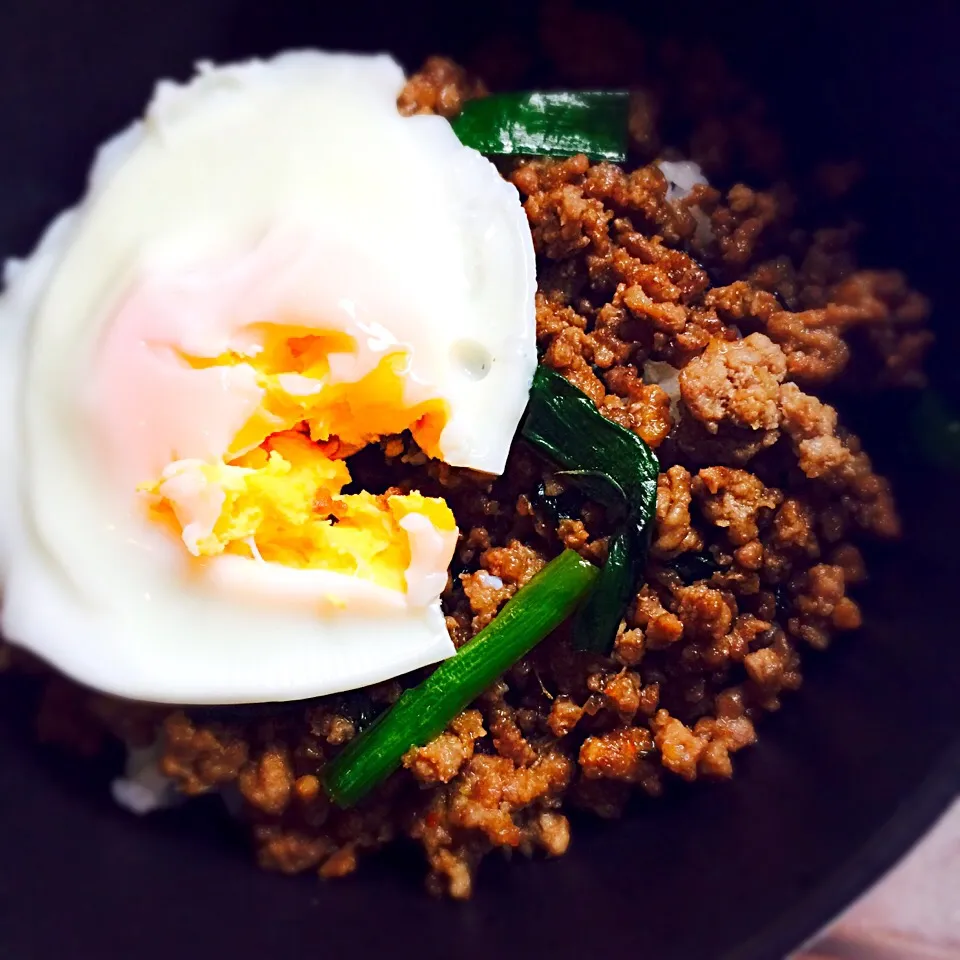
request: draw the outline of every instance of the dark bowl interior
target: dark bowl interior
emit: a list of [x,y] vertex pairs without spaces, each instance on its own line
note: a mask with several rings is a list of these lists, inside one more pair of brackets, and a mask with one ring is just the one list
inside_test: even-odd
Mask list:
[[[738,758],[739,775],[728,785],[676,791],[667,803],[640,805],[621,823],[578,823],[571,852],[556,862],[489,862],[468,905],[436,902],[423,895],[416,857],[403,851],[375,859],[350,880],[328,884],[258,873],[212,803],[138,822],[112,807],[104,773],[47,753],[31,744],[25,694],[6,680],[0,701],[0,957],[33,960],[72,957],[114,958],[372,956],[416,951],[420,957],[639,955],[651,958],[775,958],[798,946],[874,879],[928,826],[956,789],[960,757],[960,648],[953,602],[959,528],[954,479],[927,466],[912,451],[907,426],[908,397],[848,400],[845,412],[897,486],[908,532],[902,542],[874,553],[871,583],[863,594],[867,626],[823,656],[811,656],[804,688],[763,725],[760,745]],[[507,21],[521,30],[533,19],[531,7],[506,1],[451,7],[422,0],[330,6],[313,0],[96,0],[2,0],[0,15],[0,256],[25,253],[47,219],[78,196],[92,147],[135,114],[158,75],[184,77],[197,58],[227,59],[299,45],[390,50],[413,67],[426,52],[459,52]],[[955,232],[960,213],[956,111],[960,90],[953,54],[960,19],[948,3],[861,6],[833,1],[792,6],[706,4],[620,5],[648,29],[712,35],[771,98],[800,150],[854,151],[867,160],[868,263],[902,266],[935,301],[939,339],[932,366],[941,390],[957,398],[958,327],[952,320]]]

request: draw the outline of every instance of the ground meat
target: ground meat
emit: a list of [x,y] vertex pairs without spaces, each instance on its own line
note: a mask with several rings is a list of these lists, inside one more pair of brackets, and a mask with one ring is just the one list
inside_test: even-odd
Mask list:
[[[353,871],[366,853],[406,836],[423,846],[432,893],[469,897],[477,864],[493,849],[560,856],[572,841],[565,808],[618,817],[635,790],[657,797],[667,780],[724,779],[733,774],[733,755],[756,741],[755,722],[802,682],[802,655],[860,624],[860,609],[850,593],[867,577],[860,536],[895,536],[900,528],[890,489],[820,390],[920,384],[928,304],[897,271],[858,268],[855,251],[859,228],[845,219],[811,230],[804,211],[811,187],[836,199],[850,183],[854,168],[841,164],[793,182],[778,138],[758,98],[710,51],[650,46],[606,13],[545,4],[542,50],[506,39],[477,59],[492,65],[491,84],[526,75],[534,60],[553,85],[615,84],[631,88],[630,129],[633,168],[587,159],[501,159],[499,168],[520,193],[537,255],[536,338],[541,360],[579,387],[602,413],[655,447],[662,463],[649,556],[610,654],[577,652],[564,626],[523,658],[431,741],[407,751],[401,768],[353,810],[337,810],[322,789],[323,766],[424,672],[343,696],[273,712],[185,711],[100,698],[57,677],[48,680],[39,718],[42,736],[90,753],[115,736],[134,746],[159,745],[161,770],[188,796],[220,789],[239,791],[258,859],[265,868],[339,878]],[[515,444],[504,476],[493,478],[432,461],[405,435],[384,438],[351,460],[353,477],[366,489],[397,487],[447,499],[462,533],[442,603],[454,645],[466,644],[564,546],[602,563],[614,522],[601,506],[586,500],[522,443]],[[437,56],[411,77],[398,98],[400,112],[455,116],[466,100],[486,94],[481,79]],[[659,158],[692,158],[719,187],[699,183],[682,200],[672,197]]]
[[490,700],[487,712],[488,724],[494,748],[500,755],[512,761],[519,767],[528,766],[536,760],[538,754],[524,736],[518,722],[518,712],[504,701],[503,692],[498,686]]
[[606,696],[608,708],[614,710],[622,723],[631,723],[642,704],[642,680],[638,673],[631,671],[622,671],[613,676],[603,685],[602,692]]
[[933,340],[933,334],[922,326],[931,311],[927,299],[909,287],[903,274],[898,271],[870,271],[858,271],[845,279],[832,290],[828,309],[843,316],[842,328],[865,325],[870,343],[879,355],[882,364],[880,378],[883,382],[899,386],[922,386],[925,382],[921,367],[922,359]]
[[635,666],[642,660],[645,648],[645,639],[642,629],[624,629],[618,633],[614,645],[613,656],[616,661],[624,666]]
[[742,268],[747,266],[759,251],[767,246],[767,233],[771,226],[783,220],[789,220],[794,203],[793,195],[781,185],[773,191],[755,191],[741,183],[733,186],[728,192],[725,204],[717,204],[709,215],[713,242],[717,244],[722,259],[728,267]]
[[398,107],[401,114],[407,116],[418,114],[438,114],[444,117],[453,117],[460,113],[463,105],[467,100],[486,95],[485,87],[479,79],[472,77],[460,66],[447,58],[436,56],[427,59],[421,70],[409,78],[398,99]]
[[353,739],[356,734],[356,724],[351,719],[329,711],[323,711],[311,720],[311,730],[329,744],[336,746],[342,745]]
[[712,467],[700,470],[693,487],[705,518],[713,525],[725,529],[731,543],[739,547],[755,540],[759,535],[759,525],[763,520],[763,515],[777,507],[783,497],[780,491],[767,489],[757,477],[745,471],[723,467]]
[[279,826],[263,824],[255,828],[254,837],[257,848],[258,861],[262,868],[290,874],[294,874],[316,867],[328,852],[331,845],[326,838],[295,830],[285,830]]
[[873,473],[870,460],[859,448],[859,441],[854,437],[841,437],[838,432],[838,417],[835,409],[812,396],[802,393],[795,384],[784,384],[781,390],[780,403],[783,414],[784,429],[793,442],[798,458],[798,466],[809,479],[822,481],[849,494],[850,499],[844,503],[852,518],[867,530],[882,536],[892,537],[899,534],[899,523],[888,482]]
[[617,729],[603,735],[586,738],[580,748],[579,764],[585,777],[597,779],[601,778],[640,783],[650,774],[650,767],[643,759],[653,751],[653,740],[649,731],[641,727],[628,727]]
[[854,544],[846,543],[835,548],[831,555],[831,562],[840,567],[843,571],[845,583],[850,586],[862,583],[866,578],[866,569],[864,559],[859,549]]
[[627,364],[610,369],[604,377],[605,386],[611,393],[606,396],[600,408],[605,415],[641,436],[648,445],[656,449],[668,435],[672,426],[671,397],[657,384],[645,384],[639,377],[635,368]]
[[656,592],[648,586],[643,586],[637,596],[631,620],[633,625],[642,630],[646,646],[651,649],[662,649],[679,641],[683,633],[684,623],[679,617],[665,608]]
[[240,730],[218,724],[196,725],[182,712],[174,712],[165,720],[162,732],[163,753],[160,765],[162,773],[176,781],[178,786],[186,795],[197,795],[236,780],[247,761],[249,747]]
[[654,717],[651,725],[655,733],[655,744],[660,753],[661,761],[669,771],[688,781],[696,779],[698,762],[705,746],[705,742],[679,720],[670,716],[666,710],[660,710]]
[[517,588],[524,586],[545,564],[543,556],[537,550],[513,539],[505,548],[492,548],[484,552],[481,559],[482,566],[492,575]]
[[778,402],[780,387],[786,373],[786,359],[779,348],[763,334],[752,334],[742,340],[732,341],[713,340],[703,355],[690,363],[680,372],[680,390],[686,409],[711,432],[716,433],[719,423],[726,422],[753,430],[776,430],[780,421]]
[[752,652],[744,657],[744,664],[747,674],[754,683],[763,688],[779,688],[782,684],[785,669],[785,665],[782,659],[773,648],[769,647]]
[[262,812],[272,816],[279,816],[286,808],[290,800],[294,782],[294,775],[288,751],[281,745],[275,745],[268,748],[255,760],[247,763],[241,770],[237,779],[239,790],[248,803]]
[[697,583],[687,587],[680,588],[677,592],[678,604],[677,616],[682,623],[685,634],[693,638],[718,640],[724,636],[730,629],[735,611],[731,607],[731,602],[721,591],[712,588],[703,583]]
[[412,771],[417,780],[424,784],[447,783],[457,774],[465,762],[473,757],[475,741],[486,734],[480,712],[476,710],[468,710],[454,719],[448,732],[443,733],[425,746],[411,749],[403,758],[403,766]]
[[848,345],[841,337],[838,330],[828,322],[826,312],[820,308],[794,313],[780,310],[771,316],[767,325],[768,334],[782,347],[787,359],[787,366],[790,376],[798,382],[816,384],[828,382],[840,375],[847,366],[850,354]]
[[804,500],[791,497],[785,499],[775,516],[772,529],[772,541],[776,551],[787,551],[814,558],[819,555],[820,550],[815,531],[815,514],[812,506]]
[[791,589],[795,594],[794,607],[798,615],[787,622],[790,633],[801,638],[815,648],[822,649],[827,646],[833,633],[837,631],[857,629],[862,622],[859,608],[855,601],[845,595],[846,584],[843,567],[824,564],[817,564],[791,582]]
[[844,278],[821,295],[812,294],[808,287],[805,299],[819,305],[801,312],[775,311],[767,318],[767,332],[785,349],[790,377],[803,384],[816,384],[833,380],[844,371],[850,359],[850,348],[844,337],[848,330],[863,329],[879,360],[878,381],[895,385],[923,385],[922,359],[932,340],[931,334],[921,326],[929,312],[929,305],[921,295],[909,289],[902,275],[895,271],[860,271]]
[[549,856],[559,856],[566,852],[570,841],[570,827],[569,820],[562,814],[546,811],[539,814],[535,822],[535,831],[532,838]]
[[493,576],[485,570],[480,570],[473,573],[460,575],[463,590],[468,599],[474,615],[472,619],[473,633],[477,632],[493,619],[502,603],[516,591],[516,585],[506,583],[498,577]]
[[483,853],[492,846],[520,848],[525,844],[544,846],[550,854],[566,850],[561,822],[541,819],[568,784],[572,771],[572,762],[558,750],[543,753],[530,767],[518,768],[508,759],[498,756],[474,756],[454,783],[437,788],[428,807],[413,819],[408,829],[411,836],[423,844],[431,870],[427,889],[459,898],[469,897],[472,887],[472,868]]
[[655,532],[652,547],[654,554],[663,557],[673,557],[682,552],[699,550],[702,546],[702,537],[691,525],[690,507],[692,500],[690,472],[676,464],[658,477],[658,485]]
[[729,755],[756,742],[756,733],[752,722],[746,714],[746,707],[742,690],[735,687],[721,692],[716,698],[715,705],[716,717],[702,717],[695,725],[694,732],[704,745],[699,757],[697,773],[710,779],[723,779],[732,776],[733,766]]
[[555,699],[551,707],[547,723],[551,733],[557,738],[561,738],[573,730],[583,715],[583,709],[567,696],[562,696]]

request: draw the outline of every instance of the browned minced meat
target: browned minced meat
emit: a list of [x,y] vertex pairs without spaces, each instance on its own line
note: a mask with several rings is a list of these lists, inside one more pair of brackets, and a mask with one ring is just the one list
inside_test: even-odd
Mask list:
[[[860,610],[849,592],[868,575],[856,540],[897,535],[898,517],[887,485],[831,406],[815,394],[822,387],[920,383],[927,304],[895,271],[858,269],[852,249],[858,231],[844,219],[809,232],[793,219],[812,182],[834,204],[856,171],[836,162],[799,186],[786,182],[783,150],[760,102],[708,51],[650,47],[618,23],[559,3],[541,38],[557,78],[581,85],[628,83],[636,89],[629,119],[636,165],[624,167],[577,158],[502,163],[524,204],[538,257],[537,338],[544,361],[582,389],[605,415],[657,448],[662,464],[650,558],[610,656],[575,652],[563,628],[523,659],[430,743],[409,750],[399,771],[352,811],[329,803],[320,784],[323,765],[401,693],[400,681],[275,712],[142,708],[134,723],[129,708],[51,680],[41,716],[44,735],[92,751],[105,730],[134,743],[160,735],[162,769],[187,795],[227,788],[242,799],[260,864],[271,869],[336,877],[354,871],[362,855],[404,836],[423,845],[432,892],[468,897],[479,861],[493,848],[561,855],[570,843],[570,807],[616,817],[633,794],[659,796],[672,782],[731,777],[734,753],[756,741],[755,722],[801,684],[801,655],[860,625]],[[610,530],[601,508],[580,498],[523,444],[516,445],[504,477],[494,479],[426,460],[407,437],[389,437],[350,468],[369,489],[391,485],[447,498],[463,531],[444,603],[448,629],[458,647],[472,636],[564,545],[602,563]],[[400,94],[400,111],[455,116],[467,99],[486,95],[484,84],[450,61],[433,57]],[[656,157],[692,157],[719,187],[698,187],[684,202],[670,203]],[[508,39],[483,54],[493,89],[522,74],[530,51]],[[566,498],[575,506],[555,514],[550,504]],[[737,181],[757,177],[758,189]]]

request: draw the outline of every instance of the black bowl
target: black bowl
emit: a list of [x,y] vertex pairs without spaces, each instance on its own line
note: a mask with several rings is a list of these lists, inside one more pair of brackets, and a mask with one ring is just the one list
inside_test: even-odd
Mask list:
[[[12,687],[0,694],[0,956],[26,960],[95,956],[99,960],[391,955],[430,957],[639,955],[649,958],[777,958],[810,936],[887,868],[928,826],[956,790],[960,765],[960,717],[956,542],[960,533],[954,481],[925,465],[910,447],[904,397],[848,404],[846,411],[879,464],[896,482],[907,530],[904,540],[873,555],[864,630],[810,661],[804,689],[762,726],[760,745],[738,757],[738,775],[731,784],[679,791],[667,803],[643,805],[621,823],[578,823],[571,852],[556,862],[491,863],[483,868],[475,897],[468,905],[432,901],[423,894],[416,859],[402,852],[377,858],[352,879],[328,884],[258,873],[249,863],[231,828],[206,804],[139,822],[112,807],[103,771],[49,756],[30,743],[25,703]],[[420,0],[329,7],[318,0],[97,0],[3,0],[0,9],[0,255],[24,254],[47,219],[78,196],[91,149],[137,112],[158,75],[185,77],[196,58],[224,59],[304,45],[393,50],[411,66],[428,52],[459,53],[508,19],[521,30],[531,21],[531,8],[505,1],[453,7]],[[941,389],[956,396],[955,233],[960,214],[956,106],[960,98],[953,54],[960,21],[948,3],[903,5],[809,2],[796,6],[668,3],[621,5],[650,31],[673,28],[712,35],[775,102],[800,149],[852,148],[869,163],[870,260],[903,267],[936,302],[940,340],[932,363]]]

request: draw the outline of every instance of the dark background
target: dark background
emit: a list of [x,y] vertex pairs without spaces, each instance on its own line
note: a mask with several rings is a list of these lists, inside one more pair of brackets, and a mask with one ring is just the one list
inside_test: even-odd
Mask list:
[[[804,688],[763,725],[760,745],[737,757],[738,775],[730,785],[676,791],[666,804],[640,804],[623,823],[576,822],[571,853],[557,861],[505,864],[496,856],[482,869],[475,899],[466,905],[431,901],[422,893],[417,856],[402,850],[367,863],[354,878],[329,884],[257,873],[215,801],[141,822],[113,808],[106,773],[43,751],[30,742],[28,692],[5,680],[0,687],[0,956],[1,960],[231,958],[365,957],[392,952],[442,958],[622,955],[650,958],[777,958],[816,930],[888,865],[935,817],[957,786],[960,763],[960,696],[956,476],[932,473],[911,446],[908,397],[846,399],[845,412],[899,489],[908,536],[872,556],[872,581],[862,594],[866,628],[808,663]],[[298,45],[392,50],[412,69],[427,52],[462,53],[503,22],[523,29],[534,22],[531,6],[496,1],[459,8],[423,1],[329,5],[318,0],[0,0],[0,256],[27,253],[46,220],[78,196],[93,147],[139,112],[157,76],[187,77],[196,58],[227,59]],[[770,93],[801,148],[812,140],[865,157],[869,176],[863,199],[871,230],[866,262],[903,267],[934,302],[939,341],[932,367],[941,392],[958,399],[956,304],[960,80],[955,66],[960,20],[952,4],[727,4],[620,4],[651,32],[678,27],[732,45],[748,26],[762,40],[736,65]]]

